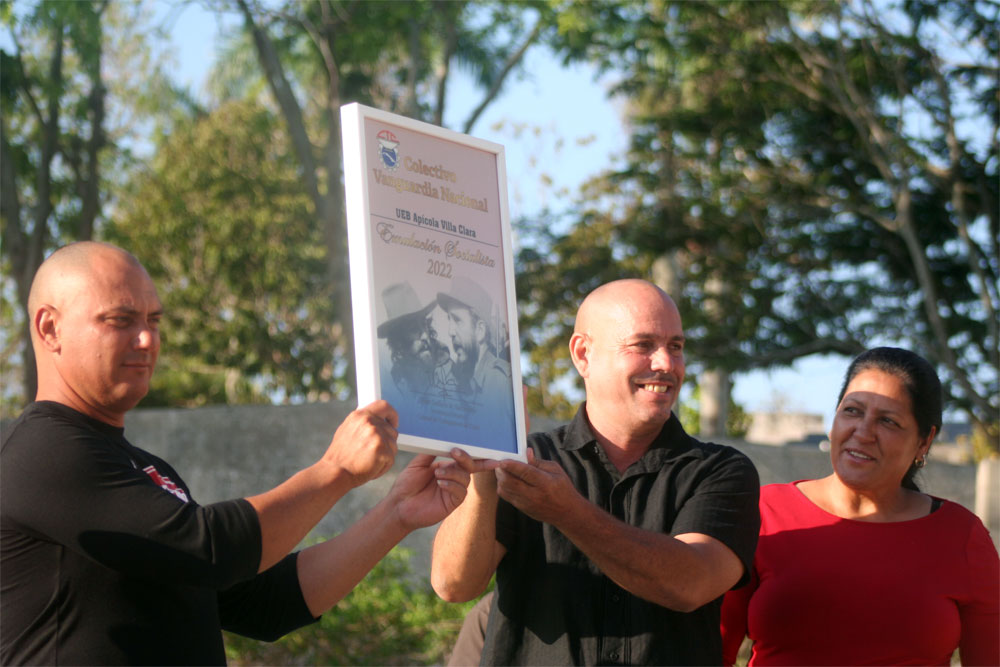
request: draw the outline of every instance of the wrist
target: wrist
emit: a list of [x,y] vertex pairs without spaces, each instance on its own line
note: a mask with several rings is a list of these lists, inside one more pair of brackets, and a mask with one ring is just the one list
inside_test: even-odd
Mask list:
[[558,529],[568,537],[573,536],[578,537],[594,529],[602,514],[606,514],[600,507],[579,494],[575,493],[566,498],[566,507],[554,509],[549,523]]
[[344,467],[336,463],[322,460],[312,466],[312,471],[316,476],[320,485],[325,489],[339,497],[364,483]]
[[487,470],[472,474],[469,489],[470,492],[474,492],[481,496],[497,495],[497,482],[496,475],[494,470]]
[[401,498],[396,498],[391,494],[378,504],[383,506],[382,510],[384,526],[386,530],[397,542],[405,537],[415,530],[417,526],[411,526],[405,519],[401,508],[405,499]]

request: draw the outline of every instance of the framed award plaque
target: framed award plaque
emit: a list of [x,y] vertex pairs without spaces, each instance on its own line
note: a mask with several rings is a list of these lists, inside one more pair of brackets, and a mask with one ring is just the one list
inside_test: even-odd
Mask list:
[[458,446],[476,458],[525,460],[525,436],[516,306],[504,150],[500,145],[357,104],[341,107],[348,240],[359,404],[384,398],[400,413],[398,446],[408,451],[443,454]]

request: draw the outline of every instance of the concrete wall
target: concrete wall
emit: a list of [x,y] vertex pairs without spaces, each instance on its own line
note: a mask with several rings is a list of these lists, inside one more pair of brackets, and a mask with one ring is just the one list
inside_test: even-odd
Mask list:
[[[337,427],[352,407],[336,402],[295,406],[219,406],[192,410],[172,409],[135,410],[128,415],[125,432],[130,441],[170,461],[192,489],[195,499],[202,504],[266,491],[317,460],[326,449]],[[745,452],[756,464],[763,484],[821,477],[830,473],[829,454],[814,448],[791,446],[781,447],[725,441]],[[329,536],[343,530],[385,495],[398,471],[413,457],[403,451],[390,473],[346,495],[312,533],[314,537]],[[935,463],[932,449],[931,464],[924,470],[920,483],[927,492],[959,502],[970,509],[975,509],[976,467]],[[429,549],[435,528],[428,528],[412,534],[402,543],[416,551],[414,568],[419,576],[426,576],[429,565]],[[545,430],[555,425],[549,419],[531,418],[532,430]],[[996,541],[1000,526],[990,526]]]
[[751,423],[745,437],[747,442],[771,445],[780,445],[793,442],[801,442],[811,435],[826,433],[823,415],[819,414],[772,412],[750,412]]

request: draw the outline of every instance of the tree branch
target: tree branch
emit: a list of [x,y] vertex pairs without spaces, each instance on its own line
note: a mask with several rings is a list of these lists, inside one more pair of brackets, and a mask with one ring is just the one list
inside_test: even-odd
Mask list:
[[467,119],[463,127],[462,133],[469,133],[481,114],[498,94],[506,78],[515,66],[520,62],[527,50],[540,34],[542,29],[543,19],[539,18],[531,32],[517,51],[508,58],[495,81],[480,103]]
[[321,209],[321,199],[316,172],[316,161],[313,153],[314,147],[308,136],[301,109],[295,97],[270,38],[257,24],[246,0],[234,0],[243,16],[247,28],[250,32],[262,67],[270,88],[284,116],[294,149],[302,167],[302,174],[307,192],[313,201],[317,211]]
[[433,123],[442,127],[446,96],[446,92],[450,69],[451,60],[454,56],[457,48],[458,26],[458,17],[464,8],[465,2],[451,2],[443,0],[435,0],[435,11],[441,13],[452,10],[457,7],[448,17],[454,20],[445,20],[445,30],[444,47],[440,55],[441,60],[435,72],[437,82],[436,87],[435,107],[433,113]]

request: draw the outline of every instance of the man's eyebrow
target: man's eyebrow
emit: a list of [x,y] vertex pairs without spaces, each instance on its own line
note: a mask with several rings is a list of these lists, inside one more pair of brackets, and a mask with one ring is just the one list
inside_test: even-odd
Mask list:
[[131,306],[121,305],[113,305],[115,306],[110,306],[103,310],[101,314],[135,314],[138,312],[135,308]]
[[[104,316],[115,314],[134,315],[140,314],[139,310],[132,306],[126,305],[118,305],[114,306],[111,306],[100,313]],[[153,316],[162,317],[165,310],[161,307],[149,312],[149,316]]]
[[[628,338],[631,340],[655,340],[662,337],[654,333],[638,332],[633,334]],[[685,335],[674,335],[668,337],[667,340],[674,342],[679,342],[683,343],[687,341]]]

